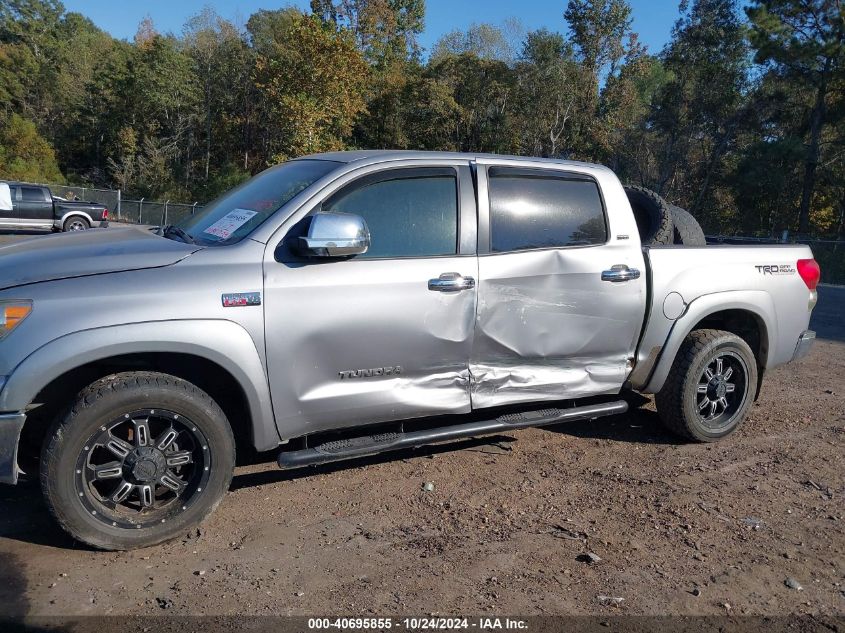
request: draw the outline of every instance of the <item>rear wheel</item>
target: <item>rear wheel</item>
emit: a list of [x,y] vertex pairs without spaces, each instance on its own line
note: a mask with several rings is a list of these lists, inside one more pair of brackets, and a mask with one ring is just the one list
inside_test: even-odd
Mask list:
[[73,216],[64,221],[63,229],[65,232],[86,230],[90,228],[90,224],[85,217],[78,216]]
[[753,352],[744,340],[732,333],[719,330],[703,329],[691,332],[681,346],[663,388],[655,397],[658,413],[667,428],[685,438],[705,442],[716,441],[735,431],[744,419],[753,400],[753,392],[757,384],[757,367]]
[[198,523],[218,505],[231,481],[235,452],[231,429],[221,409],[207,394],[188,382],[169,375],[150,372],[126,372],[96,382],[83,391],[70,411],[55,423],[48,436],[42,453],[41,482],[47,505],[62,527],[76,539],[98,548],[111,550],[128,549],[156,544],[182,534]]

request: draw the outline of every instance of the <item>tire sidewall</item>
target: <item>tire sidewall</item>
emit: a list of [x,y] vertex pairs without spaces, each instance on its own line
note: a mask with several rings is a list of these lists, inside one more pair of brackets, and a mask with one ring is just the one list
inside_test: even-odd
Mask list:
[[[757,387],[757,370],[756,361],[752,351],[745,341],[735,335],[725,335],[702,349],[690,366],[684,379],[682,394],[683,414],[687,421],[687,428],[698,440],[708,442],[716,441],[734,432],[743,421],[754,400],[753,395]],[[697,404],[697,387],[699,379],[707,366],[716,357],[726,352],[733,352],[742,362],[745,369],[745,387],[742,404],[733,415],[727,425],[717,430],[706,427],[700,419]]]
[[90,223],[84,218],[80,216],[72,216],[66,220],[63,226],[63,232],[71,232],[70,225],[74,222],[78,221],[85,225],[85,228],[81,230],[87,230],[91,228]]
[[673,244],[674,231],[672,223],[672,215],[668,203],[655,192],[640,186],[625,186],[624,190],[628,199],[637,222],[637,227],[643,245],[654,244]]
[[[201,392],[193,393],[173,384],[125,385],[119,390],[110,390],[84,406],[72,409],[53,426],[47,438],[42,459],[42,488],[49,505],[61,524],[77,539],[101,549],[128,549],[153,545],[177,536],[198,523],[217,507],[230,485],[235,460],[234,441],[225,415],[208,396]],[[103,423],[118,418],[127,412],[146,408],[159,408],[169,410],[191,420],[206,437],[211,468],[205,488],[182,513],[164,523],[135,530],[113,527],[90,515],[79,501],[79,476],[76,472],[77,459],[88,441]]]

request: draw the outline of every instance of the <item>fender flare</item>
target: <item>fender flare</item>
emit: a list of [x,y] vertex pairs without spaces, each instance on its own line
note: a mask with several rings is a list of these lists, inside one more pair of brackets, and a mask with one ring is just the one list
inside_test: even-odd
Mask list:
[[771,297],[766,291],[750,291],[745,290],[721,292],[704,295],[692,301],[687,307],[683,315],[675,321],[655,367],[646,385],[641,391],[645,393],[657,393],[662,387],[668,375],[680,347],[686,337],[701,320],[715,313],[727,310],[743,310],[751,313],[761,321],[765,331],[761,332],[761,343],[771,349],[771,342],[777,340],[778,331],[775,308]]
[[79,210],[71,210],[65,212],[62,216],[54,221],[54,226],[61,229],[67,219],[75,215],[80,216],[86,219],[92,227],[101,220],[95,221],[87,211]]
[[275,424],[267,375],[260,355],[250,334],[238,324],[225,320],[175,320],[134,323],[84,330],[62,336],[39,348],[25,359],[11,372],[0,394],[0,411],[23,411],[46,385],[65,373],[85,364],[115,356],[136,353],[164,352],[189,354],[201,357],[220,366],[231,374],[239,384],[245,395],[251,418],[253,442],[257,450],[269,450],[279,445],[280,437]]

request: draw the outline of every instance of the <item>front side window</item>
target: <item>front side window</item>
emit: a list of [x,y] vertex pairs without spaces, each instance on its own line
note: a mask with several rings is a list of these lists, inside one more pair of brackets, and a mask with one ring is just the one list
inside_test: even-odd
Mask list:
[[237,242],[249,234],[296,195],[339,166],[338,162],[322,160],[295,160],[268,169],[209,203],[203,210],[183,221],[179,226],[197,243],[211,245]]
[[447,168],[411,169],[404,176],[399,169],[392,175],[380,175],[376,182],[355,183],[342,190],[323,203],[321,211],[351,213],[363,217],[369,228],[372,243],[366,253],[355,258],[390,258],[456,255],[458,222],[457,181],[454,170]]
[[538,170],[492,167],[488,171],[490,210],[491,251],[500,252],[588,245],[604,243],[608,239],[603,207],[597,183],[590,179]]

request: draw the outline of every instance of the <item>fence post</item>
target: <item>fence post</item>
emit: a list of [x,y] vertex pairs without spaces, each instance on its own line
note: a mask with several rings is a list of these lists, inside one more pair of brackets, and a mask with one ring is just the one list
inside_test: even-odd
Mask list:
[[140,201],[139,202],[139,217],[138,222],[139,224],[143,224],[142,219],[143,208],[143,204],[145,197],[142,197]]
[[117,210],[116,208],[117,213],[118,221],[122,221],[121,210],[121,200],[122,198],[121,193],[121,189],[118,189],[117,192]]
[[167,221],[168,219],[168,210],[169,200],[167,200],[164,205],[164,220],[162,225],[165,226],[169,223]]

